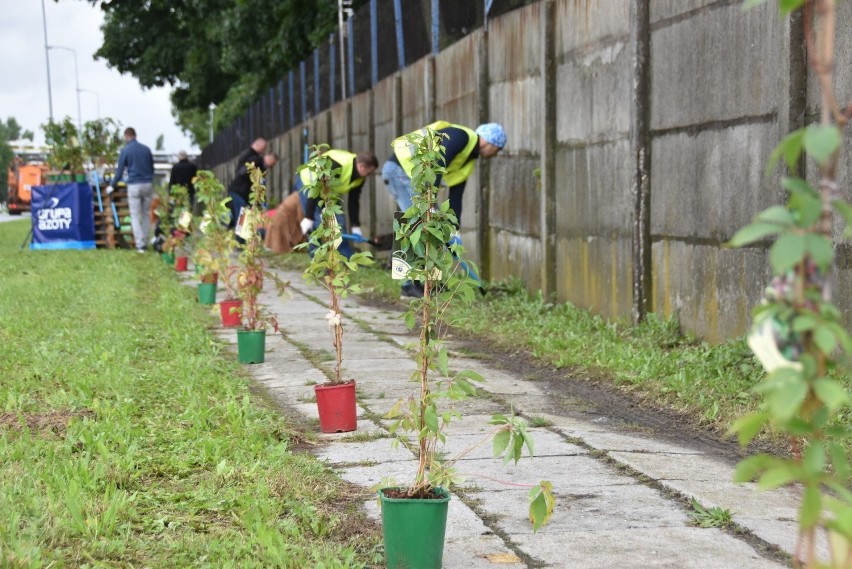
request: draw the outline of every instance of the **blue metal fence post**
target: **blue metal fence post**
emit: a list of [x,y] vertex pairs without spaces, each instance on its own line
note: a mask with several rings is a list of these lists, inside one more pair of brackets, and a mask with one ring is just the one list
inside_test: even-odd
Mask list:
[[370,24],[371,34],[371,82],[373,86],[378,82],[378,40],[377,5],[377,0],[371,0],[370,5],[370,16],[371,20]]
[[431,5],[432,33],[432,55],[438,55],[440,48],[440,11],[439,4],[440,0],[432,0]]
[[302,113],[301,120],[304,121],[307,116],[307,103],[306,96],[307,98],[306,87],[306,61],[302,60],[300,63],[300,78],[301,100]]
[[400,71],[405,67],[405,56],[404,41],[403,26],[402,13],[401,0],[394,0],[394,5],[395,21],[397,45],[398,63]]
[[284,83],[283,79],[279,81],[278,88],[278,92],[279,128],[281,133],[283,133],[288,129],[286,129],[284,109]]
[[288,81],[289,103],[289,126],[293,127],[296,123],[295,116],[295,103],[294,98],[295,94],[294,85],[294,73],[291,69],[288,73]]
[[314,113],[319,115],[320,109],[320,90],[321,86],[320,71],[319,50],[318,48],[314,50]]
[[355,94],[356,90],[355,86],[354,41],[354,27],[353,23],[354,15],[346,21],[347,30],[348,58],[347,62],[349,83],[348,86],[348,93],[344,94],[351,98]]
[[329,91],[330,95],[328,104],[333,105],[335,101],[335,91],[336,83],[335,79],[336,67],[336,56],[334,47],[334,34],[331,34],[329,44],[330,63],[329,82]]

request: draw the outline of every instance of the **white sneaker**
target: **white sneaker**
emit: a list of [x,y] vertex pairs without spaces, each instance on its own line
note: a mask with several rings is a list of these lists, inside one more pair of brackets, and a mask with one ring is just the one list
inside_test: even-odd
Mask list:
[[135,251],[139,254],[144,254],[146,251],[143,249],[138,249]]

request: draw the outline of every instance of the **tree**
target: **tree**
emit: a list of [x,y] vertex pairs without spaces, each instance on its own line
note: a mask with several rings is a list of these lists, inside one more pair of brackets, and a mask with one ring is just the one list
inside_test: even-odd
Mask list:
[[9,117],[5,122],[0,118],[0,168],[2,168],[2,172],[0,172],[0,201],[6,201],[8,194],[8,181],[6,173],[11,164],[14,157],[14,153],[9,143],[22,137],[31,140],[33,139],[33,133],[27,130],[22,133],[22,129],[14,117]]
[[[104,12],[103,43],[95,55],[121,72],[134,75],[143,87],[171,85],[173,111],[179,125],[199,143],[205,143],[208,135],[207,109],[211,101],[217,105],[217,125],[228,124],[243,113],[259,96],[277,83],[282,75],[303,59],[336,28],[337,0],[280,0],[272,3],[261,0],[151,0],[144,2],[121,2],[117,0],[87,0]],[[356,7],[367,0],[357,0]]]

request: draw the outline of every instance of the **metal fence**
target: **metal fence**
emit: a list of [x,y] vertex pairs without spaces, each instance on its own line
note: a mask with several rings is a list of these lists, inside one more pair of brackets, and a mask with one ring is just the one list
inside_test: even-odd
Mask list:
[[[210,168],[228,160],[242,151],[257,137],[274,138],[347,97],[367,91],[378,82],[430,53],[436,53],[482,26],[486,21],[539,0],[403,0],[372,0],[345,21],[343,38],[345,62],[341,62],[340,33],[336,32],[296,67],[290,70],[240,117],[216,135],[213,142],[203,149],[198,163]],[[345,92],[341,68],[345,64]]]

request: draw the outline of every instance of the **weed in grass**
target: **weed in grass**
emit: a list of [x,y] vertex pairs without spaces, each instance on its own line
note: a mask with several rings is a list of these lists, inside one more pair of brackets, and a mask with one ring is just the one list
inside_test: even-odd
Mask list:
[[729,510],[717,507],[705,508],[693,497],[691,501],[692,512],[689,512],[692,524],[704,528],[725,528],[733,523],[732,515]]
[[530,426],[535,427],[541,427],[539,428],[549,427],[553,426],[553,422],[545,417],[539,416],[533,416],[529,418],[529,422]]
[[357,432],[342,438],[339,440],[346,442],[368,442],[386,438],[387,436],[386,432],[375,430],[377,431],[369,431]]

